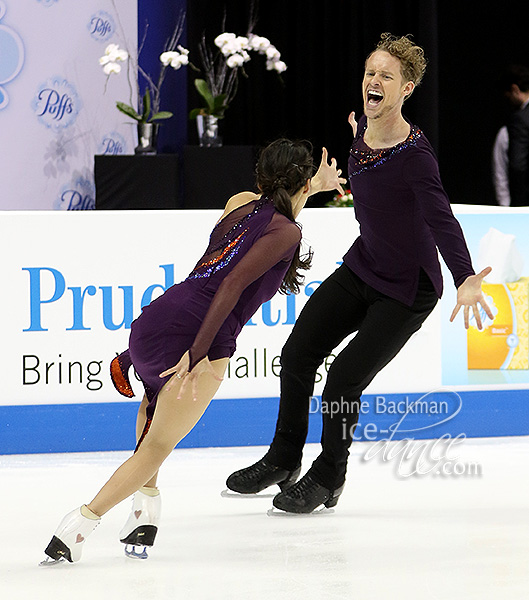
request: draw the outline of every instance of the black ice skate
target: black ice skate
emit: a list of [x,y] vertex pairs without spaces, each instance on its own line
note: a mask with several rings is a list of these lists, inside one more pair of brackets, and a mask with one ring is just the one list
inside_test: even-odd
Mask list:
[[301,470],[301,466],[292,471],[273,465],[264,458],[253,465],[244,469],[235,472],[229,476],[226,482],[228,489],[241,494],[256,494],[273,485],[277,484],[283,492],[295,483],[299,476]]
[[337,505],[339,497],[344,489],[344,485],[334,490],[329,490],[315,481],[308,472],[301,480],[286,490],[281,492],[274,498],[273,503],[274,507],[278,509],[289,513],[304,514],[312,513],[316,509],[322,505],[326,508],[331,508]]

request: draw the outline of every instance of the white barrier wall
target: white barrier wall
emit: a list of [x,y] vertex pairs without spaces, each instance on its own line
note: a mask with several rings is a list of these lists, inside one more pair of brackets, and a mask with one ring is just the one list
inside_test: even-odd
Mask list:
[[[6,213],[2,215],[1,255],[11,257],[2,265],[3,281],[10,281],[10,293],[3,294],[1,302],[4,334],[9,341],[2,362],[6,372],[0,404],[29,404],[105,402],[119,400],[108,377],[108,362],[120,351],[126,348],[131,321],[140,313],[141,308],[168,287],[186,277],[207,245],[207,235],[220,213],[216,211],[165,211],[162,217],[160,211],[122,212],[97,211],[88,213]],[[308,209],[303,216],[304,236],[315,252],[314,262],[299,296],[278,295],[262,307],[243,330],[221,396],[232,398],[259,396],[276,396],[278,392],[279,354],[301,308],[322,279],[337,266],[358,230],[352,210]],[[414,391],[441,384],[439,318],[437,313],[414,338],[398,362],[379,377],[376,388],[382,391]],[[411,379],[410,363],[422,362],[425,366]]]
[[130,92],[125,73],[113,77],[105,90],[106,78],[98,61],[109,43],[125,44],[134,53],[137,43],[137,2],[121,0],[0,0],[0,210],[44,209],[67,210],[85,210],[94,208],[95,194],[93,171],[94,154],[131,154],[135,146],[133,125],[115,108],[116,99],[129,103]]
[[[209,233],[221,211],[174,211],[0,212],[1,277],[4,284],[0,300],[3,341],[1,348],[2,388],[0,404],[9,416],[16,407],[28,409],[23,415],[3,417],[11,429],[0,428],[0,454],[6,434],[13,436],[16,451],[17,418],[26,423],[37,407],[45,407],[53,419],[54,411],[77,405],[84,410],[108,411],[116,402],[133,415],[134,406],[115,392],[110,381],[108,366],[112,358],[126,347],[131,321],[139,314],[142,307],[172,284],[186,278],[206,246]],[[248,423],[232,401],[245,401],[252,411],[262,399],[279,397],[279,354],[304,303],[322,280],[335,269],[358,232],[353,209],[305,209],[301,216],[304,238],[314,249],[314,263],[298,296],[277,295],[260,309],[242,331],[227,377],[220,388],[217,404],[229,407],[223,418],[229,420],[231,408],[244,427],[259,431],[259,422]],[[407,398],[447,387],[464,392],[499,390],[526,390],[529,386],[529,370],[468,370],[466,334],[461,314],[456,323],[447,322],[456,299],[450,274],[445,272],[445,292],[443,301],[395,360],[379,374],[366,391],[366,395]],[[516,236],[519,248],[529,266],[529,210],[481,209],[459,207],[458,216],[463,225],[472,255],[477,258],[480,240],[492,225]],[[314,395],[320,395],[331,357],[320,369]],[[277,409],[262,407],[263,412],[273,423]],[[517,424],[526,423],[515,410],[510,416]],[[238,444],[237,435],[224,441]],[[141,383],[133,383],[141,398]],[[527,401],[517,407],[526,412]]]

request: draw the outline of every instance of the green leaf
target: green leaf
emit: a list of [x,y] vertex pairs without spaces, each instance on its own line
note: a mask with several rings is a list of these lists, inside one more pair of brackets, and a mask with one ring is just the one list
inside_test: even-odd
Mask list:
[[222,116],[222,115],[224,111],[227,107],[225,104],[226,95],[224,94],[220,94],[220,95],[215,97],[212,112],[213,115],[218,116]]
[[162,120],[171,118],[173,115],[173,113],[166,111],[161,111],[155,114],[154,114],[150,117],[149,122],[151,122],[157,120]]
[[205,99],[209,110],[213,110],[214,104],[214,98],[208,86],[206,81],[202,79],[195,79],[195,86],[200,95]]
[[197,116],[203,113],[204,109],[198,108],[194,108],[196,109],[192,109],[189,114],[189,119],[191,120],[196,119]]
[[151,100],[150,95],[149,88],[147,88],[143,97],[143,108],[142,121],[147,123],[149,115],[151,111]]
[[142,120],[142,117],[130,106],[122,102],[117,101],[116,104],[117,109],[129,117],[139,122]]

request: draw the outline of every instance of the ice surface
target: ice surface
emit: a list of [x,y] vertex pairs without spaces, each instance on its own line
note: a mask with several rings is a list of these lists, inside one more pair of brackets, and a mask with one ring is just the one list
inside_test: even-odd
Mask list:
[[[396,458],[363,460],[367,450],[376,448],[371,444],[357,442],[352,449],[346,488],[334,512],[311,517],[274,518],[266,515],[272,504],[270,490],[260,497],[234,498],[222,496],[228,474],[263,457],[265,447],[175,450],[163,466],[159,482],[163,500],[162,524],[148,561],[126,559],[118,534],[131,508],[129,499],[111,510],[85,544],[81,562],[46,568],[36,566],[44,557],[43,551],[63,515],[89,500],[129,453],[108,453],[0,456],[2,539],[2,560],[0,568],[0,597],[11,600],[71,598],[75,600],[152,598],[194,600],[313,600],[349,599],[436,600],[529,599],[529,518],[528,437],[466,440],[451,453],[461,466],[478,465],[482,475],[418,475],[403,478]],[[320,450],[318,445],[308,445],[304,455],[305,470]]]

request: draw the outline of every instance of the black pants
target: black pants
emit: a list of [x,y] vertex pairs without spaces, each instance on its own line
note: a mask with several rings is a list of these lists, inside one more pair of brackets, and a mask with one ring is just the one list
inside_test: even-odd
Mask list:
[[[337,355],[329,370],[322,396],[323,429],[321,438],[322,452],[312,465],[310,472],[317,482],[332,490],[344,484],[352,434],[358,419],[361,394],[377,373],[393,359],[413,334],[417,331],[436,305],[437,296],[429,277],[421,270],[418,291],[413,305],[409,307],[375,290],[360,279],[347,266],[343,265],[319,286],[303,309],[282,351],[281,360],[281,397],[277,427],[267,458],[274,465],[293,470],[300,464],[308,429],[308,416],[317,370],[327,356],[351,333],[357,332],[346,347]],[[332,415],[329,406],[336,407],[339,402],[340,411]]]

